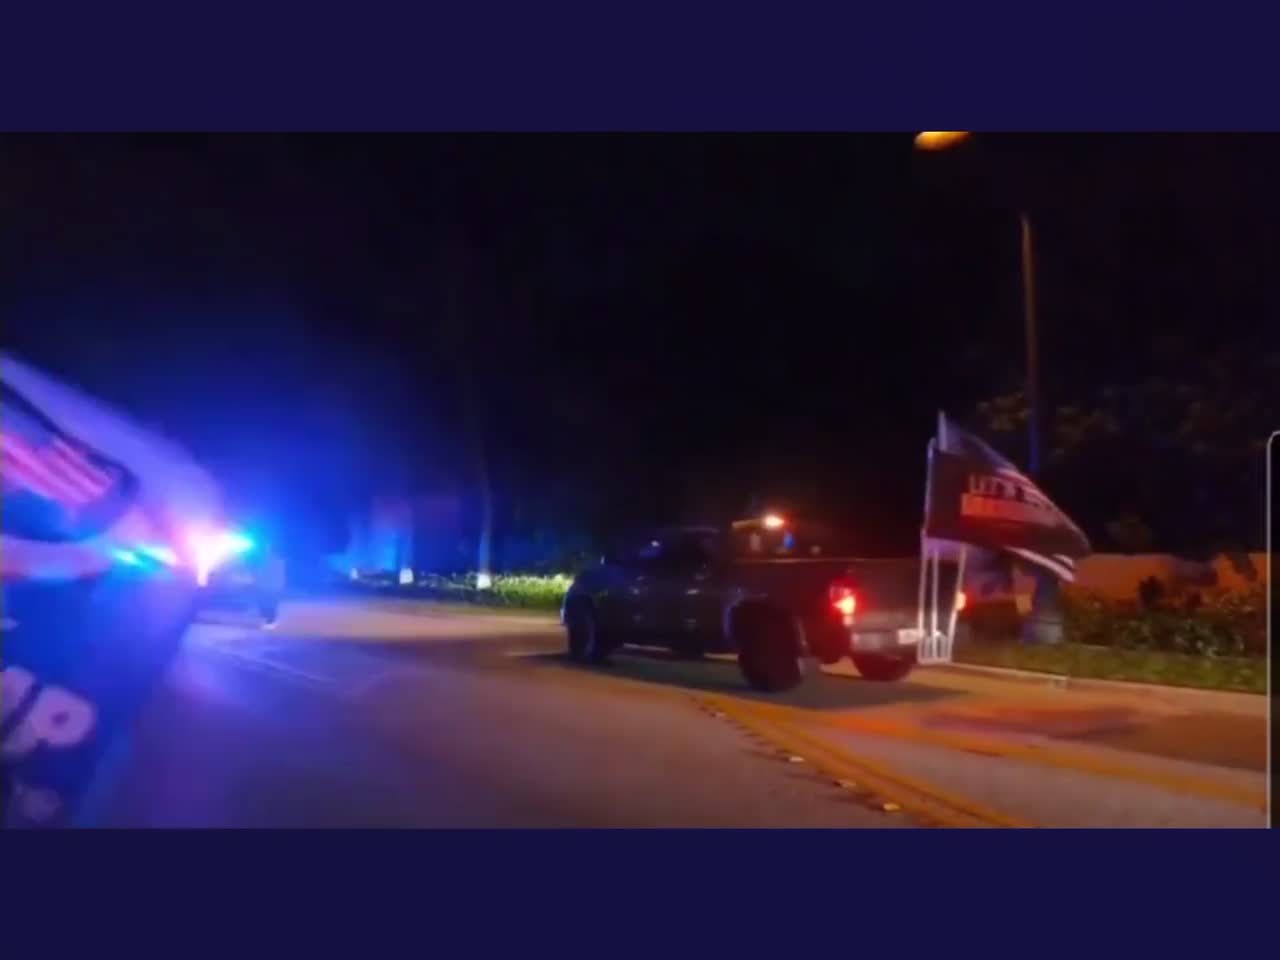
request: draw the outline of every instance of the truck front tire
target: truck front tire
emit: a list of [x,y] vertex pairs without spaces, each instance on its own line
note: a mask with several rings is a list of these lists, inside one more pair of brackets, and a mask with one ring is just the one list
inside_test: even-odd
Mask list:
[[894,682],[904,679],[911,671],[915,665],[915,656],[913,652],[906,655],[897,655],[862,653],[853,653],[852,658],[854,665],[863,679],[878,682]]
[[592,606],[587,602],[579,602],[573,604],[566,612],[565,621],[569,653],[572,659],[588,663],[600,663],[607,659],[613,649],[602,636],[598,619]]

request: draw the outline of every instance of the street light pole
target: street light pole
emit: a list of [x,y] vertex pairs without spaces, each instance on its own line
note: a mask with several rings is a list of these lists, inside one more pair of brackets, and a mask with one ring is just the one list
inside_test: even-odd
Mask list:
[[[1028,414],[1028,475],[1038,480],[1043,466],[1043,400],[1040,377],[1039,336],[1036,297],[1034,236],[1030,215],[1024,210],[1019,213],[1021,269],[1022,273]],[[1055,575],[1039,568],[1036,572],[1030,614],[1023,625],[1023,642],[1030,644],[1054,644],[1064,639],[1059,585]],[[916,148],[926,151],[945,151],[969,139],[971,134],[963,132],[921,132],[915,138]]]
[[[1021,267],[1023,282],[1028,418],[1028,475],[1038,480],[1043,464],[1043,429],[1044,425],[1043,396],[1040,380],[1039,347],[1040,342],[1036,304],[1035,263],[1032,222],[1026,210],[1020,213]],[[1043,569],[1036,571],[1030,613],[1023,627],[1023,642],[1032,645],[1059,643],[1064,638],[1059,584],[1055,575]]]
[[[1042,466],[1042,435],[1043,415],[1039,368],[1039,335],[1036,306],[1035,265],[1033,231],[1030,216],[1025,210],[1019,212],[1021,268],[1023,289],[1028,413],[1028,475],[1037,478]],[[945,152],[971,139],[972,134],[968,132],[928,132],[919,132],[915,138],[916,149],[928,152]]]
[[1028,451],[1028,472],[1031,477],[1038,478],[1042,465],[1042,436],[1043,414],[1039,372],[1039,336],[1036,307],[1035,265],[1032,224],[1029,216],[1025,211],[1019,214],[1021,241],[1021,268],[1023,284],[1024,318],[1025,327],[1029,446]]

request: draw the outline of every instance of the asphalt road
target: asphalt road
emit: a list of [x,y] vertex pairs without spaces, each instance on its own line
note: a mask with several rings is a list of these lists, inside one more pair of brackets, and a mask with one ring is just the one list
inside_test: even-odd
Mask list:
[[[91,825],[185,827],[860,827],[1040,825],[1047,826],[1262,826],[1261,773],[1252,743],[1262,723],[1248,704],[1240,710],[1128,703],[1134,698],[1064,695],[1027,687],[918,671],[907,684],[873,684],[848,675],[816,675],[782,699],[748,692],[731,661],[683,662],[653,651],[626,652],[608,668],[584,668],[565,659],[560,627],[542,618],[459,612],[430,605],[334,598],[289,603],[275,632],[234,616],[194,625],[170,674],[104,776],[87,815]],[[1220,756],[1184,755],[1185,735],[1161,734],[1162,724],[1197,712],[1222,725],[1232,743]],[[1037,720],[1059,728],[1027,732]]]

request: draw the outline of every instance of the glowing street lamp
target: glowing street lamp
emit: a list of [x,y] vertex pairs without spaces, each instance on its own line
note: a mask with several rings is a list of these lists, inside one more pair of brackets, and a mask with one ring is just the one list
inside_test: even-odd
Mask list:
[[915,138],[915,145],[918,149],[930,151],[939,151],[949,149],[968,139],[972,134],[968,132],[919,132]]

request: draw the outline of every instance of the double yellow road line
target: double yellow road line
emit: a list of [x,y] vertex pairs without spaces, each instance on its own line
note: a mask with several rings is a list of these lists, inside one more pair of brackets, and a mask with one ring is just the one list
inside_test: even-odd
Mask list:
[[887,812],[902,812],[927,825],[946,827],[1033,827],[1032,823],[988,807],[897,771],[873,759],[861,756],[814,736],[802,728],[785,708],[771,708],[734,698],[708,696],[699,699],[704,708],[730,719],[748,732],[789,756],[801,759],[839,788],[854,790],[873,799],[877,806]]
[[890,792],[897,785],[928,799],[929,811],[941,810],[946,826],[1032,826],[1025,821],[980,806],[933,785],[899,774],[877,761],[858,756],[808,731],[816,727],[942,748],[958,752],[998,758],[1036,767],[1066,771],[1136,784],[1171,793],[1189,795],[1263,811],[1268,809],[1265,789],[1230,778],[1203,777],[1147,763],[1141,758],[1116,758],[1087,751],[962,733],[929,730],[888,716],[830,716],[780,705],[756,703],[716,697],[717,708],[745,725],[756,723],[759,736],[769,731],[768,739],[808,745],[810,751],[839,765],[864,768],[874,776],[879,775]]
[[625,695],[645,699],[688,704],[691,699],[707,713],[724,717],[769,746],[781,757],[801,757],[806,765],[829,781],[833,789],[845,790],[888,814],[904,814],[925,825],[947,827],[1030,827],[1035,825],[893,770],[879,761],[857,755],[805,731],[808,711],[724,695],[694,693],[686,688],[650,684],[601,671],[577,669],[569,671],[549,671],[542,676],[549,680],[576,685],[590,681],[606,683],[610,696]]
[[[830,714],[728,695],[700,694],[686,688],[649,684],[626,677],[608,676],[612,690],[642,697],[689,701],[690,696],[706,710],[722,714],[781,752],[800,757],[835,785],[857,784],[857,790],[923,822],[947,827],[1028,827],[1036,825],[898,772],[877,760],[857,754],[813,732],[814,728],[826,728],[883,739],[897,740],[1036,766],[1133,783],[1176,794],[1185,794],[1265,811],[1267,806],[1266,790],[1232,777],[1203,777],[1136,757],[1124,757],[1054,745],[925,728],[905,717],[873,712],[860,715]],[[597,679],[608,674],[574,671],[573,680]]]
[[959,732],[929,730],[908,722],[888,717],[814,717],[805,719],[815,725],[1004,759],[1040,767],[1067,771],[1133,783],[1172,793],[1186,794],[1265,811],[1267,804],[1265,789],[1223,779],[1200,777],[1157,766],[1137,757],[1121,759],[1083,750],[988,737]]

